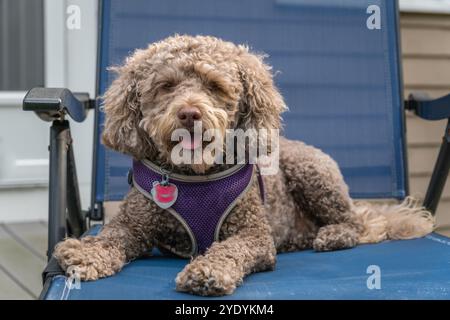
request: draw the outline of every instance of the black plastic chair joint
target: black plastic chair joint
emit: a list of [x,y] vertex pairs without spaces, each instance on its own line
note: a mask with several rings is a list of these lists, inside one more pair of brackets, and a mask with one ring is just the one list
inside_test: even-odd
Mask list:
[[424,119],[429,120],[440,120],[450,118],[450,94],[436,99],[430,99],[429,96],[423,93],[413,93],[409,95],[407,102],[405,100],[405,109],[413,111],[416,115]]
[[28,111],[33,111],[44,121],[62,120],[67,113],[74,121],[81,122],[86,118],[87,110],[95,107],[95,100],[90,99],[88,93],[72,93],[69,89],[63,88],[45,88],[37,87],[29,90],[23,101],[23,110]]

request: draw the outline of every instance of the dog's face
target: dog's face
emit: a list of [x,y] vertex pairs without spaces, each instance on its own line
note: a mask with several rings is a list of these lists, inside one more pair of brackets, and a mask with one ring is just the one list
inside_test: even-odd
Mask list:
[[[126,62],[124,66],[115,68],[119,75],[105,94],[104,107],[106,118],[103,139],[104,144],[116,150],[129,154],[138,159],[158,157],[162,162],[171,163],[171,151],[179,143],[187,150],[197,149],[203,143],[197,139],[173,141],[172,133],[177,129],[185,129],[192,133],[195,125],[201,124],[202,132],[212,129],[219,133],[216,143],[225,144],[226,129],[278,129],[280,125],[280,113],[286,108],[283,100],[273,83],[270,68],[263,63],[261,56],[250,53],[246,47],[240,46],[211,37],[174,36],[157,43],[151,44],[146,50],[137,50]],[[200,163],[189,165],[197,173],[204,173],[212,164]]]

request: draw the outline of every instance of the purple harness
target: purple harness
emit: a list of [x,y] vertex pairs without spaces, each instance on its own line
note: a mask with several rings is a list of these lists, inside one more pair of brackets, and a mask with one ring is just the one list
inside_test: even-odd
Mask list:
[[[222,224],[237,202],[248,190],[253,179],[254,169],[253,164],[237,165],[221,173],[202,176],[191,176],[175,174],[170,174],[169,179],[170,184],[177,190],[176,200],[166,209],[181,222],[187,231],[192,241],[192,255],[204,253],[219,236],[219,232]],[[154,201],[154,185],[159,183],[162,179],[161,168],[146,160],[140,161],[133,160],[133,183],[136,188],[147,197]],[[261,176],[258,172],[258,179],[262,199],[264,202],[264,193]]]

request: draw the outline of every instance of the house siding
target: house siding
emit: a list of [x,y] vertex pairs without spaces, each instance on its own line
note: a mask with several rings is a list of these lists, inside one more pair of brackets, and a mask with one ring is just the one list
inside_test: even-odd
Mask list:
[[[404,81],[404,93],[406,98],[411,92],[424,92],[435,98],[450,93],[450,15],[424,14],[402,13],[400,21],[401,31]],[[438,152],[445,126],[447,120],[437,121],[425,121],[407,111],[407,135],[409,166],[410,189],[411,194],[423,198],[427,188]],[[437,224],[441,227],[450,227],[450,183],[446,184],[437,213]]]

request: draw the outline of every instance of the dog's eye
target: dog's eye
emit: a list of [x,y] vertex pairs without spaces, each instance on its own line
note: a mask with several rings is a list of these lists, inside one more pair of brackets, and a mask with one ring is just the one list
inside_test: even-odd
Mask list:
[[215,82],[210,82],[208,85],[209,90],[213,92],[216,92],[223,93],[224,91],[223,87],[219,84]]
[[169,91],[173,89],[176,85],[174,82],[170,81],[166,81],[161,84],[160,88],[166,91]]

